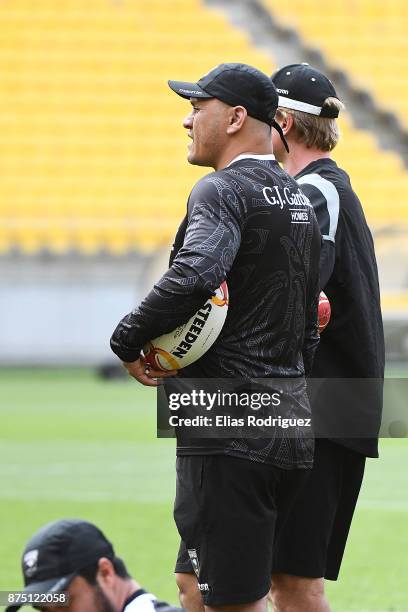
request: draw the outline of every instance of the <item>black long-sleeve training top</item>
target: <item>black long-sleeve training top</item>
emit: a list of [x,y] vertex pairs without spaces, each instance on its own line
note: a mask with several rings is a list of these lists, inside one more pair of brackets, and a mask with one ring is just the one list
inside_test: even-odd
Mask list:
[[[323,238],[320,273],[320,284],[330,300],[332,312],[331,321],[323,333],[315,357],[312,372],[314,378],[344,379],[343,383],[328,382],[325,387],[321,387],[315,409],[323,415],[329,410],[338,420],[339,429],[348,421],[347,429],[352,435],[354,422],[358,431],[377,432],[380,426],[383,400],[382,380],[384,376],[385,353],[378,273],[373,241],[361,204],[351,185],[349,176],[332,159],[324,158],[310,163],[295,177],[314,208]],[[373,437],[350,437],[336,440],[364,455],[378,457],[377,439]],[[363,389],[358,382],[353,383],[350,379],[368,379]],[[336,427],[331,428],[336,434]]]
[[[317,305],[319,290],[319,263],[321,235],[312,206],[293,178],[283,171],[272,155],[262,156],[242,155],[222,170],[207,175],[195,185],[188,200],[187,214],[178,231],[170,260],[170,267],[139,306],[119,322],[111,340],[112,350],[124,361],[136,361],[145,342],[175,328],[188,320],[223,281],[227,280],[230,300],[227,318],[219,337],[205,355],[195,363],[180,371],[180,376],[200,378],[284,378],[302,377],[310,372],[314,355],[319,339],[317,328]],[[310,463],[311,457],[302,446],[302,451],[289,453],[283,448],[281,456],[273,450],[266,456],[255,451],[250,458],[285,467],[295,467]],[[250,451],[241,444],[241,450],[231,450],[224,443],[222,452],[248,458]],[[179,443],[178,454],[210,452],[208,448],[181,448]]]

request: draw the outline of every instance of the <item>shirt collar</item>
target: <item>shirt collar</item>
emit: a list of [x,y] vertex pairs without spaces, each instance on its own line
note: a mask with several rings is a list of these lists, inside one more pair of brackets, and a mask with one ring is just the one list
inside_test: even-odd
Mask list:
[[263,155],[257,154],[245,154],[245,153],[239,155],[230,162],[227,166],[228,167],[230,166],[237,161],[244,159],[266,160],[275,160],[275,156],[272,154],[267,154]]
[[148,595],[151,599],[152,600],[156,600],[155,596],[151,594],[144,590],[144,589],[140,588],[127,598],[123,605],[122,612],[124,612],[127,606],[133,601],[137,598],[143,595]]

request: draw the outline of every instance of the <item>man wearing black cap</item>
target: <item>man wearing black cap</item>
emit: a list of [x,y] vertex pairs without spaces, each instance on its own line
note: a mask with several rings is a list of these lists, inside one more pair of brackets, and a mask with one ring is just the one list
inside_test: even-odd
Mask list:
[[[338,141],[339,134],[336,118],[343,107],[330,80],[324,75],[307,64],[292,64],[279,69],[271,78],[279,94],[278,120],[289,144],[290,152],[286,151],[277,138],[273,138],[275,154],[290,175],[294,176],[313,206],[318,219],[323,239],[320,263],[320,285],[330,300],[332,312],[331,321],[322,335],[312,369],[312,378],[326,379],[313,403],[316,419],[325,425],[329,415],[332,424],[329,439],[316,439],[314,465],[309,478],[289,516],[275,549],[273,589],[273,598],[277,610],[301,610],[305,612],[323,612],[329,609],[324,594],[324,578],[337,580],[353,514],[364,474],[365,457],[378,457],[377,439],[371,436],[379,431],[382,406],[382,381],[384,373],[384,344],[377,268],[373,242],[360,202],[352,188],[348,176],[329,156]],[[359,393],[359,382],[350,379],[371,379],[364,394]],[[353,437],[353,428],[358,425],[358,432],[367,431],[367,438]],[[352,425],[344,427],[348,416]],[[348,379],[340,382],[333,379]]]
[[[120,322],[111,339],[112,349],[122,360],[131,375],[144,384],[156,384],[151,379],[160,373],[146,372],[140,353],[145,342],[180,325],[190,318],[226,279],[230,296],[228,315],[221,334],[203,357],[180,372],[179,377],[244,379],[289,378],[301,386],[296,400],[307,416],[310,410],[304,384],[304,375],[310,368],[318,339],[317,324],[318,272],[321,237],[313,210],[294,180],[280,168],[272,153],[270,134],[274,121],[278,98],[275,88],[267,76],[250,65],[222,64],[195,83],[169,81],[170,88],[190,102],[192,109],[183,124],[191,141],[188,152],[189,163],[215,168],[215,172],[208,174],[195,185],[188,199],[187,214],[177,233],[170,260],[170,267],[141,305]],[[303,482],[313,457],[313,442],[296,431],[276,437],[272,430],[268,439],[184,439],[178,436],[177,453],[177,489],[174,516],[182,540],[176,567],[182,604],[190,610],[201,608],[203,602],[209,610],[233,606],[250,611],[264,610],[271,580],[274,535]]]
[[[55,521],[41,528],[28,542],[23,553],[22,564],[25,587],[24,592],[33,595],[58,594],[55,598],[56,603],[42,607],[40,603],[32,605],[37,609],[49,612],[182,612],[180,608],[173,607],[163,602],[159,602],[154,595],[143,590],[140,586],[128,573],[123,561],[115,555],[112,545],[95,525],[85,521],[72,519]],[[60,593],[67,597],[66,605],[57,605]],[[7,608],[6,612],[15,612],[21,607],[12,605]]]

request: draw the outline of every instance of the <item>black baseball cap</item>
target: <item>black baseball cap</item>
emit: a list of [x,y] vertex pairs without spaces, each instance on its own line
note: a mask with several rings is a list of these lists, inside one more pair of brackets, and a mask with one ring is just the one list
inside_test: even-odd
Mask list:
[[248,115],[277,129],[287,147],[281,128],[274,118],[280,100],[274,84],[268,76],[259,70],[249,65],[240,63],[223,63],[213,69],[195,83],[181,81],[169,80],[168,83],[171,89],[183,98],[189,99],[193,98],[202,99],[216,98],[231,106],[242,106],[246,108]]
[[[95,525],[85,521],[76,519],[64,519],[47,524],[34,534],[25,547],[22,558],[22,568],[25,586],[24,591],[28,593],[33,592],[51,593],[64,591],[80,570],[104,557],[114,560],[115,554],[112,545]],[[6,612],[14,612],[22,606],[11,606],[7,607]]]
[[339,113],[338,109],[328,106],[324,107],[324,102],[327,98],[332,97],[339,99],[332,82],[321,72],[306,63],[292,64],[285,66],[277,71],[272,75],[271,79],[275,86],[279,95],[279,106],[323,117],[334,118],[338,117]]

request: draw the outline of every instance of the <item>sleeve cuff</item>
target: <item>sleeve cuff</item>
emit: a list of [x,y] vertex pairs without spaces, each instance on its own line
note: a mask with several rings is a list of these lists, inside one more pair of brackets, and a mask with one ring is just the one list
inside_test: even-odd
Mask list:
[[141,355],[141,350],[130,349],[128,350],[123,349],[115,345],[111,339],[110,345],[113,352],[118,356],[120,360],[127,363],[131,363],[139,359]]

